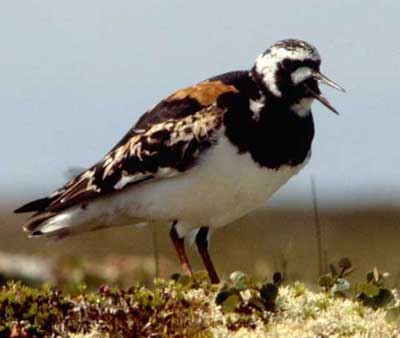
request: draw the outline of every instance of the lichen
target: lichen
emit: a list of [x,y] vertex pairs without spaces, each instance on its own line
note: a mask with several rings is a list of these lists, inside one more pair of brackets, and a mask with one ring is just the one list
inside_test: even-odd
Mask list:
[[375,308],[356,298],[344,298],[329,291],[319,292],[311,291],[304,284],[297,282],[293,285],[281,285],[281,279],[274,276],[273,281],[255,281],[240,272],[231,275],[230,280],[218,286],[210,285],[203,274],[199,274],[193,279],[177,275],[172,280],[156,280],[152,288],[136,285],[126,289],[103,285],[95,292],[88,292],[82,287],[79,295],[72,297],[63,295],[61,292],[47,286],[40,289],[29,288],[19,283],[10,282],[0,287],[0,337],[60,337],[83,338],[116,337],[194,337],[200,338],[251,337],[295,338],[322,337],[400,337],[400,327],[387,319],[390,309],[398,311],[399,303],[397,293],[393,292],[396,301],[391,304],[391,308]]

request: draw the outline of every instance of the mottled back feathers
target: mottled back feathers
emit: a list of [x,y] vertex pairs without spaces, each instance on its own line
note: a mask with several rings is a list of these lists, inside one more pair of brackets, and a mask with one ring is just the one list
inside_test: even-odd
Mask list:
[[33,225],[43,221],[43,216],[50,217],[55,213],[76,204],[80,204],[84,209],[86,201],[107,193],[111,193],[144,181],[171,177],[183,172],[194,165],[201,152],[211,146],[215,134],[221,126],[225,109],[218,104],[218,98],[227,93],[236,93],[237,89],[231,85],[227,85],[220,81],[207,81],[181,90],[168,97],[142,116],[136,124],[110,152],[99,162],[70,181],[50,196],[27,204],[14,212],[37,212],[25,228],[32,230]]

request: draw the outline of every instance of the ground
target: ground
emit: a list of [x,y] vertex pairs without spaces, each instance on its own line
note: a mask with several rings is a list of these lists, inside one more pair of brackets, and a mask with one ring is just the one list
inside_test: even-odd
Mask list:
[[[83,286],[76,296],[65,296],[57,290],[45,286],[41,290],[24,286],[20,283],[9,282],[0,288],[0,337],[93,337],[229,337],[272,337],[276,338],[341,337],[400,337],[399,299],[396,291],[390,291],[381,287],[381,275],[376,271],[369,275],[369,282],[357,284],[353,291],[342,276],[327,275],[320,278],[321,291],[312,291],[300,282],[284,285],[279,274],[275,274],[272,282],[255,281],[240,272],[232,273],[229,280],[217,286],[208,284],[205,272],[198,273],[194,280],[185,276],[175,275],[169,280],[156,280],[152,288],[147,288],[139,284],[125,289],[104,285],[94,292],[87,292]],[[383,290],[390,293],[390,297],[377,297]]]

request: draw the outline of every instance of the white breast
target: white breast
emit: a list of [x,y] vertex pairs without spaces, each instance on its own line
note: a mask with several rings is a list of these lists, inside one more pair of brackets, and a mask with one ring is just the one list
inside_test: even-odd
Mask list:
[[266,200],[290,178],[300,170],[304,164],[295,167],[285,166],[277,170],[267,169],[254,162],[249,153],[239,154],[237,149],[225,136],[221,136],[217,144],[206,151],[195,167],[175,177],[148,182],[138,186],[134,186],[112,196],[105,206],[116,219],[136,218],[159,221],[167,221],[178,220],[189,228],[204,226],[219,227],[231,222],[256,208]]
[[204,153],[194,167],[174,177],[146,182],[128,187],[121,191],[95,200],[88,204],[85,210],[77,208],[68,211],[69,227],[73,226],[75,233],[101,227],[105,227],[134,224],[140,222],[164,222],[169,226],[174,219],[179,221],[181,236],[200,226],[221,227],[243,216],[259,206],[303,167],[306,162],[294,167],[284,166],[277,170],[269,169],[260,166],[252,160],[250,153],[239,154],[237,149],[225,136],[221,136],[216,144]]

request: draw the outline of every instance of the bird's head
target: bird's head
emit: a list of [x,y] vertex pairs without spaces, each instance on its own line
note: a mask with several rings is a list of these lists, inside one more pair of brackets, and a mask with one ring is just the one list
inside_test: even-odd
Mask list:
[[275,98],[285,100],[298,115],[307,115],[310,111],[310,106],[314,99],[318,100],[336,114],[336,110],[322,94],[319,88],[319,83],[322,83],[344,92],[343,88],[327,77],[320,72],[321,58],[316,48],[310,44],[304,41],[292,39],[280,41],[274,44],[258,57],[251,73],[256,80],[267,93]]

